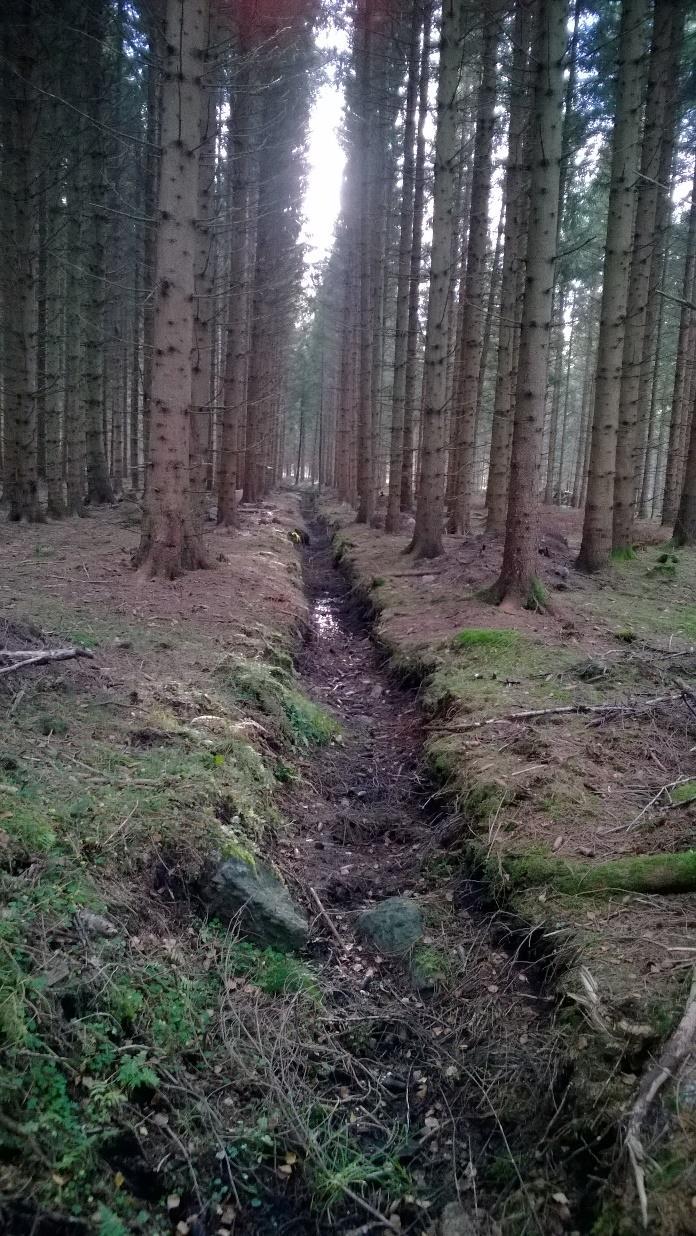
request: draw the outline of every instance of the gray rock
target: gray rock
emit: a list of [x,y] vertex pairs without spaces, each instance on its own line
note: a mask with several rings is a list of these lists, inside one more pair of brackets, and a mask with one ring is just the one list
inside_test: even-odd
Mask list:
[[220,863],[200,893],[209,913],[227,921],[238,920],[242,935],[283,952],[302,949],[307,943],[309,931],[307,919],[303,913],[294,903],[287,890],[266,866],[260,863],[252,864],[236,857]]
[[421,911],[416,901],[405,897],[392,897],[359,915],[357,930],[374,948],[386,955],[402,956],[409,952],[421,939],[423,932],[423,923]]

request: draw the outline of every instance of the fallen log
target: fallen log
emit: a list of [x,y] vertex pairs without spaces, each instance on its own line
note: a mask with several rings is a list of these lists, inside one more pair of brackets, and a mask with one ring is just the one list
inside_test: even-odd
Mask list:
[[79,647],[56,649],[28,650],[13,652],[6,650],[0,650],[0,656],[4,658],[11,658],[10,665],[0,666],[0,675],[6,674],[31,667],[37,665],[83,657],[92,659],[94,654],[88,649]]

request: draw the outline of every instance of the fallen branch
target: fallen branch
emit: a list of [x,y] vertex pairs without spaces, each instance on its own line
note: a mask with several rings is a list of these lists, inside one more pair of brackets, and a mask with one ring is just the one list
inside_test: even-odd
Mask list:
[[696,969],[693,974],[689,995],[685,1011],[656,1065],[641,1082],[636,1100],[631,1110],[627,1126],[625,1143],[635,1180],[644,1228],[648,1228],[648,1202],[645,1181],[645,1151],[641,1138],[642,1127],[653,1101],[666,1081],[675,1077],[679,1069],[696,1045]]
[[663,703],[672,702],[683,698],[683,692],[679,691],[660,696],[634,704],[617,703],[602,705],[591,705],[579,704],[521,711],[483,720],[468,722],[456,725],[432,724],[427,728],[444,732],[453,732],[468,731],[493,725],[520,722],[551,716],[580,714],[621,715],[636,714],[653,708]]
[[1,650],[0,655],[12,658],[11,664],[0,667],[0,675],[23,669],[36,665],[82,657],[93,658],[93,654],[90,650],[80,647],[52,649],[32,651],[10,652],[6,650]]
[[341,938],[336,928],[321,901],[318,894],[314,888],[310,886],[309,891],[318,909],[320,916],[323,918],[340,949],[343,952],[345,948],[345,943]]
[[443,572],[436,570],[431,570],[425,569],[423,570],[412,570],[401,572],[384,572],[384,578],[418,578],[426,576],[440,576]]
[[[662,786],[626,827],[625,831],[631,831],[647,813],[653,805],[657,803],[664,793],[669,791],[681,784],[688,783],[692,778],[684,776]],[[688,799],[683,802],[669,802],[668,807],[678,807],[686,805],[694,799]]]

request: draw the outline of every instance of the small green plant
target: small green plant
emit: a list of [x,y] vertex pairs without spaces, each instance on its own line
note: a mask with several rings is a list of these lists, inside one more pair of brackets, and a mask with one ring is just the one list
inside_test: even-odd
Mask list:
[[99,1217],[98,1236],[128,1236],[128,1232],[122,1221],[118,1217],[110,1208],[103,1205],[99,1207]]
[[410,1177],[398,1159],[399,1144],[397,1136],[393,1135],[386,1147],[367,1152],[358,1146],[344,1127],[328,1132],[324,1129],[315,1139],[312,1160],[308,1165],[314,1200],[319,1209],[329,1214],[334,1206],[344,1198],[346,1187],[363,1194],[369,1189],[384,1193],[390,1199],[397,1199],[411,1188]]
[[548,603],[548,595],[540,580],[534,578],[531,582],[525,608],[535,611],[542,612],[546,610]]
[[635,549],[631,546],[625,546],[621,547],[617,547],[611,551],[611,559],[615,562],[622,562],[635,560],[637,556]]
[[319,999],[319,989],[314,975],[308,967],[289,954],[282,954],[271,948],[259,949],[246,941],[235,941],[230,944],[227,954],[227,962],[232,973],[247,978],[263,991],[270,995],[280,995],[287,992],[294,993],[303,993],[314,999]]
[[117,1073],[117,1079],[127,1092],[132,1093],[140,1088],[159,1089],[159,1079],[156,1073],[147,1063],[147,1053],[143,1050],[132,1056],[126,1057],[122,1062]]
[[376,576],[372,578],[371,585],[371,589],[376,589],[383,586],[385,583],[385,579],[382,577]]

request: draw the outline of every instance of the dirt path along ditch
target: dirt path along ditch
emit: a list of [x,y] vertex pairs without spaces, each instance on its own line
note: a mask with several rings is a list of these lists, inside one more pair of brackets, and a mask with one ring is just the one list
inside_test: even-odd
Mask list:
[[[470,910],[470,885],[440,838],[456,833],[456,819],[424,770],[420,711],[417,698],[390,677],[346,578],[335,566],[328,532],[310,513],[303,574],[311,608],[310,633],[297,668],[307,694],[336,717],[342,729],[336,741],[303,757],[285,799],[289,831],[279,842],[279,861],[315,911],[314,953],[329,993],[317,1049],[326,1056],[323,1082],[312,1081],[334,1104],[327,1149],[308,1131],[305,1143],[323,1178],[331,1174],[336,1139],[342,1140],[349,1161],[337,1190],[340,1231],[392,1230],[453,1236],[464,1233],[589,1231],[592,1219],[585,1200],[603,1181],[596,1128],[590,1143],[574,1121],[568,1100],[571,1075],[561,1033],[553,1020],[553,997],[538,984],[538,968],[524,948],[498,947],[502,925],[492,915]],[[416,906],[421,921],[410,940],[393,942],[406,904],[406,935],[414,927],[407,912]]]

